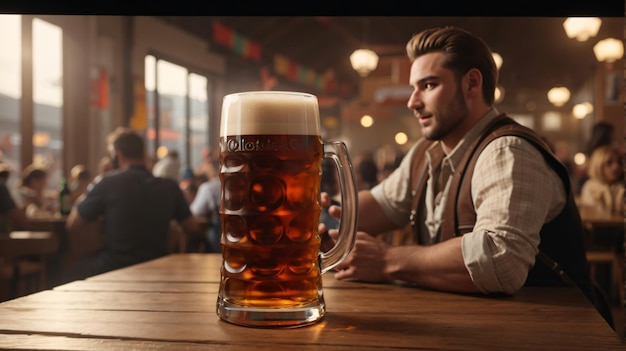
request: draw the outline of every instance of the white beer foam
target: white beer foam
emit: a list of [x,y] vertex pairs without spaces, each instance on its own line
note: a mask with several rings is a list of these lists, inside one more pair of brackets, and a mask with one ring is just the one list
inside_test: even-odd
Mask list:
[[221,137],[235,135],[320,135],[320,123],[318,101],[314,95],[304,93],[271,91],[255,91],[226,95],[223,101],[220,134]]

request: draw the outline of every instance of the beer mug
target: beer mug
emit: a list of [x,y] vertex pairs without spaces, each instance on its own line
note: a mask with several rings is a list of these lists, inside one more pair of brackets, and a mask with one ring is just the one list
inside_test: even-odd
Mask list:
[[[217,304],[217,315],[223,320],[237,325],[267,327],[291,327],[309,325],[321,319],[326,314],[321,275],[340,263],[348,254],[354,245],[357,213],[357,194],[354,172],[345,144],[341,142],[324,143],[321,138],[318,102],[315,95],[294,92],[259,91],[230,94],[224,97],[221,117],[220,138],[220,164],[221,194],[220,215],[222,226],[221,245],[223,258]],[[321,166],[322,158],[332,158],[337,167],[342,199],[342,208],[338,239],[334,247],[325,253],[320,251],[321,240],[318,231],[318,222],[321,211],[320,196]]]

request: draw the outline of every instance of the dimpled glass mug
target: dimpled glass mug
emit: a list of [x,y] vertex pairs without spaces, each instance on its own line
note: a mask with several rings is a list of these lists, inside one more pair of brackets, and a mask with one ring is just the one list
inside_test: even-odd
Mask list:
[[[233,93],[224,97],[222,110],[220,134],[220,162],[221,196],[220,215],[222,226],[221,246],[223,258],[217,304],[217,315],[223,320],[238,325],[264,327],[292,327],[308,325],[318,321],[326,314],[321,275],[340,263],[353,247],[356,229],[357,195],[353,168],[345,144],[341,142],[323,142],[321,138],[318,102],[314,95],[295,92],[265,91]],[[337,167],[342,199],[342,211],[337,244],[327,252],[320,252],[321,239],[318,230],[318,222],[321,211],[320,198],[321,164],[323,158],[332,158]]]

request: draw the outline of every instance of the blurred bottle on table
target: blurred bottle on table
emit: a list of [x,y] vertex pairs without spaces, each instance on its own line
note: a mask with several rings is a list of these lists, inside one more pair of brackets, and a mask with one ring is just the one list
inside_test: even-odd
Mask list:
[[58,197],[58,211],[61,216],[69,215],[71,211],[72,205],[73,203],[72,194],[69,188],[66,178],[62,176]]

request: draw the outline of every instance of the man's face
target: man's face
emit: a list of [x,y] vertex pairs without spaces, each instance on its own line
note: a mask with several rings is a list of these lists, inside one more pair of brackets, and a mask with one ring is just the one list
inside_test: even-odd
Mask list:
[[413,92],[408,100],[407,107],[413,110],[420,123],[425,138],[431,140],[444,140],[453,133],[469,113],[463,93],[462,88],[451,70],[443,67],[444,55],[439,52],[425,54],[416,59],[411,66],[409,83],[413,88]]

